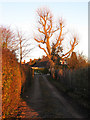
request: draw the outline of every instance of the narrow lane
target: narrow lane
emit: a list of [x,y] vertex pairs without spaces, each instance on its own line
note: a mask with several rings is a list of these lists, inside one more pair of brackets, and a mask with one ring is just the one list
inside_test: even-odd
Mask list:
[[[50,103],[51,100],[52,105],[51,103],[52,110],[52,114],[54,114],[54,117],[58,118],[56,117],[69,118],[82,118],[82,116],[77,113],[74,109],[67,101],[64,97],[60,95],[60,94],[54,86],[50,84],[50,83],[45,76],[42,76],[43,79],[42,79],[44,83],[44,85],[46,85],[49,89],[48,90],[48,94],[50,94],[50,98],[48,98]],[[47,100],[47,102],[46,105],[48,102]]]
[[33,109],[35,113],[36,111],[38,114],[36,118],[63,118],[83,118],[80,114],[75,111],[75,110],[61,94],[60,96],[60,94],[57,90],[47,79],[45,75],[35,75],[34,80],[33,80],[31,88],[30,87],[26,93],[25,93],[23,97],[27,104],[29,108]]

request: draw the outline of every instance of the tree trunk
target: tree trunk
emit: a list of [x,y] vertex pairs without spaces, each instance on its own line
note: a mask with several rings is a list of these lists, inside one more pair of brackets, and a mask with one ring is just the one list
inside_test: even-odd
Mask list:
[[55,63],[51,60],[49,60],[50,64],[50,69],[52,77],[55,78]]
[[20,66],[22,62],[22,51],[21,40],[20,41]]

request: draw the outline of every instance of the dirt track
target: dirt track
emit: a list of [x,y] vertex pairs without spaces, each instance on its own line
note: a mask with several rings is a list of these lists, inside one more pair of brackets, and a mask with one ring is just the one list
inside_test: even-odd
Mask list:
[[[23,95],[23,98],[26,104],[26,108],[24,109],[26,109],[23,116],[25,118],[33,118],[31,117],[36,118],[83,118],[83,116],[73,108],[71,104],[69,104],[68,100],[64,98],[50,82],[48,81],[46,76],[44,75],[35,75],[34,80],[33,80],[31,88],[29,88],[27,92]],[[29,109],[27,111],[27,107],[28,105]],[[21,115],[19,116],[22,116],[22,112]],[[33,111],[33,115],[32,113]]]

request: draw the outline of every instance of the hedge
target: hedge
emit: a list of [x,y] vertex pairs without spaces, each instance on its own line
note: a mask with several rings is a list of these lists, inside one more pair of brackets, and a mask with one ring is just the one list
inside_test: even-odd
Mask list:
[[16,60],[16,58],[14,54],[7,49],[3,49],[2,52],[2,118],[6,118],[7,117],[11,114],[14,114],[14,112],[17,108],[19,104],[21,91],[21,76],[19,63]]

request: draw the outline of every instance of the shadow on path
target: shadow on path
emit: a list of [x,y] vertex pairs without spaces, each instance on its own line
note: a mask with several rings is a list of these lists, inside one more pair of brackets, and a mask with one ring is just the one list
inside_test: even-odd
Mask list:
[[[25,107],[26,114],[25,112],[24,118],[26,115],[26,119],[27,117],[30,118],[83,118],[80,114],[75,111],[75,110],[61,94],[60,96],[60,94],[57,90],[53,85],[50,84],[45,75],[35,75],[34,79],[32,80],[32,84],[30,88],[28,88],[27,92],[24,93],[22,98],[24,101],[27,107],[26,109]],[[24,108],[23,106],[22,108]],[[22,117],[22,114],[21,115]]]

